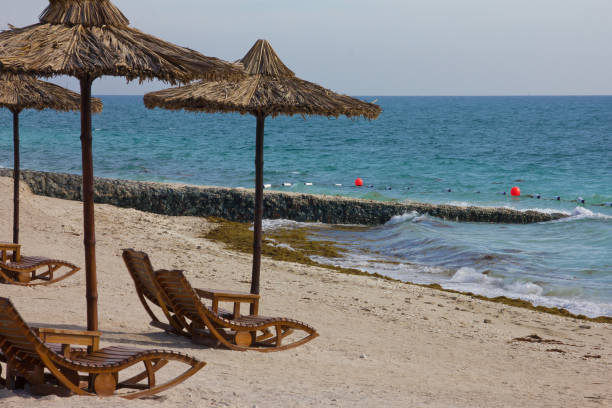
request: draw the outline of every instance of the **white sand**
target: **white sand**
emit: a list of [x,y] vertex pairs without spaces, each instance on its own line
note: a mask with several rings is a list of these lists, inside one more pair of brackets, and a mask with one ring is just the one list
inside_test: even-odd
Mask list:
[[[130,402],[117,398],[53,397],[33,398],[26,393],[0,389],[1,407],[153,406],[278,407],[338,406],[343,407],[406,407],[411,406],[446,407],[612,407],[612,326],[553,316],[428,289],[371,278],[345,275],[322,269],[263,259],[261,314],[283,315],[307,322],[319,331],[320,337],[299,348],[277,353],[239,352],[201,347],[148,325],[149,320],[134,291],[133,284],[121,258],[121,248],[132,247],[149,253],[156,268],[184,269],[194,286],[242,290],[249,290],[250,256],[226,250],[222,245],[197,237],[210,225],[203,219],[192,217],[167,217],[99,204],[96,209],[100,328],[103,333],[103,346],[132,344],[144,348],[172,348],[195,356],[209,363],[200,373],[155,398]],[[21,237],[24,254],[59,257],[83,266],[82,203],[34,196],[23,186]],[[0,296],[10,297],[24,318],[33,325],[85,329],[85,277],[82,270],[74,276],[53,286],[32,288],[0,285]],[[0,178],[0,241],[12,240],[12,180]],[[513,338],[534,334],[561,341],[562,345],[511,342]],[[582,357],[589,354],[602,356],[596,359]],[[565,354],[546,350],[561,349]]]

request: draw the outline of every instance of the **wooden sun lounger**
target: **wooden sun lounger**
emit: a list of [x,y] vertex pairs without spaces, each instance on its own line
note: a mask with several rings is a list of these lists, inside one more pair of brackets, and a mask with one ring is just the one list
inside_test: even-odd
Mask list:
[[[132,399],[156,394],[182,382],[204,367],[206,363],[201,362],[194,358],[177,352],[161,350],[143,350],[116,346],[99,349],[100,332],[94,332],[52,329],[31,329],[23,320],[9,299],[0,297],[0,348],[8,365],[5,383],[8,388],[15,387],[15,378],[20,377],[29,383],[33,393],[67,395],[73,394],[91,396],[112,396],[117,389],[126,388],[137,390],[130,393],[117,394],[123,398]],[[162,384],[156,382],[156,372],[171,361],[184,363],[190,367],[180,375]],[[119,374],[124,370],[142,362],[145,370],[127,379],[119,381]],[[91,352],[81,349],[71,349],[70,344],[87,345]],[[47,343],[56,343],[52,347]]]
[[[122,255],[128,270],[134,282],[138,297],[146,311],[152,319],[150,325],[175,334],[191,337],[191,335],[186,327],[184,327],[180,319],[176,318],[174,312],[166,295],[160,290],[154,278],[154,270],[151,262],[147,254],[143,252],[130,249],[124,249]],[[161,321],[151,308],[153,305],[161,310],[167,322]],[[231,313],[219,308],[219,313],[224,316],[230,316]]]
[[[26,286],[49,285],[67,278],[81,269],[71,263],[64,261],[42,257],[26,256],[21,256],[21,246],[18,244],[4,243],[0,243],[0,252],[1,256],[0,269],[0,282],[17,285]],[[57,272],[65,267],[65,272],[58,275]]]
[[[176,318],[167,298],[162,292],[158,290],[157,285],[154,281],[154,270],[147,254],[142,252],[131,249],[125,249],[122,255],[128,270],[134,282],[138,297],[146,311],[152,319],[150,325],[172,333],[183,335],[190,337],[189,333],[185,329],[180,321]],[[158,307],[166,318],[167,322],[162,322],[152,310],[151,305]]]
[[[171,271],[161,270],[154,273],[154,277],[160,288],[166,295],[174,311],[177,318],[191,335],[194,342],[220,344],[230,349],[239,351],[254,350],[262,352],[280,351],[296,347],[314,339],[319,335],[315,329],[301,322],[291,319],[279,317],[266,317],[253,314],[245,316],[240,315],[240,303],[254,303],[257,309],[260,296],[227,291],[199,290],[193,289],[185,277],[182,271]],[[218,302],[234,302],[234,314],[228,318],[218,313]],[[296,330],[305,331],[305,337],[283,344],[284,340]],[[202,302],[201,298],[211,299],[212,308]]]

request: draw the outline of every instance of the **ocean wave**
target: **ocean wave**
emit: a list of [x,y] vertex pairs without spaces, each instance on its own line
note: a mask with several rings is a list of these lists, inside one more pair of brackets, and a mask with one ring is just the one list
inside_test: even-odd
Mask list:
[[561,209],[545,208],[538,207],[528,208],[517,208],[509,206],[504,206],[500,208],[502,208],[514,210],[521,212],[526,212],[533,211],[542,213],[547,214],[551,214],[558,213],[570,216],[572,213],[569,211]]
[[568,222],[589,219],[611,221],[612,219],[612,215],[610,215],[592,211],[583,207],[577,207],[570,213],[568,213],[569,217],[557,220],[549,221],[555,223],[562,222]]
[[462,267],[457,271],[446,285],[457,287],[463,287],[464,292],[466,287],[470,287],[470,291],[481,292],[495,292],[497,296],[502,295],[509,296],[507,295],[522,296],[528,295],[535,296],[541,296],[545,290],[534,282],[522,282],[520,281],[508,282],[502,278],[492,276],[479,272],[472,268],[468,267]]
[[551,296],[545,292],[544,288],[537,284],[532,282],[523,282],[519,281],[511,282],[505,282],[501,279],[491,278],[487,277],[483,278],[464,271],[460,275],[460,279],[452,279],[448,282],[444,282],[440,283],[443,288],[473,293],[491,298],[502,296],[515,299],[520,299],[528,301],[536,306],[555,307],[564,309],[576,314],[583,314],[590,317],[607,316],[612,316],[612,303],[598,302],[579,298],[575,296],[569,297]]
[[[543,222],[545,223],[568,222],[587,219],[600,220],[608,221],[612,220],[612,215],[592,211],[583,207],[576,207],[571,211],[548,208],[533,208],[519,209],[508,206],[500,207],[488,207],[484,206],[481,208],[501,208],[510,209],[522,212],[534,211],[547,214],[560,213],[565,215],[568,217],[556,220]],[[426,220],[430,220],[436,218],[413,211],[401,215],[393,216],[390,220],[385,223],[385,226],[391,226],[401,224],[407,222],[418,222]]]
[[[317,229],[314,235],[334,240],[348,252],[344,257],[331,259],[311,257],[317,262],[379,274],[404,281],[422,284],[439,284],[445,288],[492,297],[502,296],[526,300],[536,305],[564,308],[573,313],[591,316],[612,315],[612,298],[604,293],[612,278],[606,256],[608,233],[593,243],[588,234],[583,238],[583,227],[578,223],[553,226],[549,223],[535,224],[531,227],[499,225],[492,227],[484,224],[448,223],[453,229],[447,232],[428,226],[438,218],[413,211],[392,217],[384,226],[354,231],[335,230],[333,226]],[[565,219],[552,222],[569,222],[586,219],[602,219],[606,224],[612,217],[577,206]],[[322,225],[285,220],[264,220],[264,229],[295,228]],[[578,239],[585,246],[583,253],[570,247]],[[582,274],[584,268],[601,273],[596,276]],[[584,262],[576,260],[588,253]],[[595,278],[602,283],[592,287]],[[501,236],[502,232],[508,236],[508,240]]]
[[425,216],[415,211],[411,211],[413,212],[406,213],[399,215],[394,216],[384,224],[388,226],[400,224],[404,223],[408,221],[412,221],[419,217]]
[[382,260],[378,262],[370,256],[353,253],[345,258],[331,259],[320,257],[312,257],[317,262],[330,264],[340,267],[356,269],[371,273],[377,273],[404,281],[420,284],[427,284],[436,283],[447,289],[473,293],[491,298],[502,296],[509,298],[526,300],[537,306],[554,307],[565,309],[576,314],[583,314],[590,317],[605,316],[612,316],[612,303],[592,301],[579,297],[577,293],[568,288],[568,296],[559,296],[563,291],[546,289],[537,283],[523,280],[514,280],[479,272],[469,267],[462,267],[455,271],[442,267],[421,265],[406,263],[389,263]]
[[534,211],[547,214],[560,213],[568,216],[569,217],[558,220],[552,221],[549,222],[559,222],[583,219],[599,219],[610,220],[612,219],[612,215],[596,212],[590,210],[584,207],[579,206],[575,208],[571,211],[561,209],[543,208],[538,207],[521,209],[515,208],[509,206],[505,206],[501,208],[511,209],[522,212]]

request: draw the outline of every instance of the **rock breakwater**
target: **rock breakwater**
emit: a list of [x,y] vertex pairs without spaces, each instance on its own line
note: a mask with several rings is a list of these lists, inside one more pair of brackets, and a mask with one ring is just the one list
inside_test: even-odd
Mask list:
[[[287,219],[303,222],[319,222],[331,224],[349,224],[378,225],[383,224],[395,216],[415,211],[419,213],[454,221],[523,224],[556,220],[567,216],[560,213],[549,214],[536,211],[520,211],[504,208],[469,207],[409,202],[384,202],[342,197],[268,191],[264,195],[264,219]],[[176,216],[187,216],[220,217],[233,221],[249,221],[253,219],[254,191],[249,189],[210,187],[96,178],[95,183],[95,202],[136,209],[148,212]],[[81,200],[81,175],[23,170],[20,176],[35,194],[70,200]],[[0,169],[0,176],[12,177],[12,169]]]

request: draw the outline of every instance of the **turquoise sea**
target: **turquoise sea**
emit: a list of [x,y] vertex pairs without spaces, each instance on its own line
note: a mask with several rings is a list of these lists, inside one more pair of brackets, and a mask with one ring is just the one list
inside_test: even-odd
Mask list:
[[[277,190],[361,197],[378,200],[404,200],[567,212],[571,217],[561,221],[529,225],[482,224],[450,222],[414,213],[396,217],[385,225],[357,230],[322,228],[315,237],[336,239],[351,254],[342,260],[322,260],[420,283],[439,283],[445,287],[487,295],[519,297],[541,305],[562,307],[578,314],[612,316],[612,97],[362,97],[380,104],[384,111],[377,121],[317,118],[279,118],[266,120],[265,181]],[[129,179],[247,187],[254,186],[254,144],[255,122],[252,117],[229,114],[215,115],[145,109],[139,96],[102,96],[106,110],[94,118],[94,161],[96,176]],[[79,114],[26,111],[21,114],[22,168],[73,173],[80,173]],[[12,116],[6,111],[0,113],[0,166],[12,167]],[[522,189],[522,198],[512,199],[508,193],[514,184]],[[283,221],[266,222],[267,228],[295,224]],[[356,177],[364,179],[364,188],[352,186]]]

